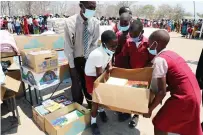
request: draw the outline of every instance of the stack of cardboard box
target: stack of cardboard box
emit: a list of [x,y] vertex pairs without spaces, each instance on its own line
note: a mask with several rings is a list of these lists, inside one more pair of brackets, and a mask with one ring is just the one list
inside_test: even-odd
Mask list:
[[29,84],[30,85],[39,90],[44,89],[48,87],[50,87],[59,83],[59,75],[58,60],[58,56],[56,51],[48,49],[38,48],[34,48],[36,49],[27,49],[21,50],[22,62],[21,71],[22,81]]

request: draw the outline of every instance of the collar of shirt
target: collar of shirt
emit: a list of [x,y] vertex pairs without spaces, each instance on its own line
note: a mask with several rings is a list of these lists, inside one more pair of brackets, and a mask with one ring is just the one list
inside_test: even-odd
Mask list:
[[165,49],[164,49],[157,54],[153,59],[151,62],[152,63],[154,63],[155,58],[159,56],[162,52],[167,51],[166,47]]
[[[145,44],[143,43],[148,42],[146,38],[143,36],[140,41],[135,43],[137,48],[142,44]],[[133,38],[128,38],[130,39],[127,41],[131,42],[135,42],[131,39]]]
[[[80,23],[84,24],[83,23],[86,21],[82,18],[81,14],[78,14],[78,16]],[[91,17],[89,20],[88,18],[86,22],[89,23],[91,21]]]

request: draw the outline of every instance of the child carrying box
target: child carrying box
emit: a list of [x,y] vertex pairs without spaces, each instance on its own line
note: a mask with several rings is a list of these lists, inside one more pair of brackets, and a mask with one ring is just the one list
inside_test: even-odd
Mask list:
[[[87,60],[85,67],[85,74],[86,86],[87,90],[91,95],[93,91],[93,89],[94,81],[104,72],[106,68],[110,69],[111,61],[113,55],[117,47],[117,39],[116,35],[113,31],[109,30],[102,32],[101,39],[102,45],[98,48],[91,52]],[[100,135],[100,132],[96,122],[97,111],[98,111],[100,116],[102,121],[105,122],[107,121],[107,117],[105,112],[104,109],[100,109],[98,110],[98,104],[96,103],[92,103],[91,125],[92,133],[94,135]]]

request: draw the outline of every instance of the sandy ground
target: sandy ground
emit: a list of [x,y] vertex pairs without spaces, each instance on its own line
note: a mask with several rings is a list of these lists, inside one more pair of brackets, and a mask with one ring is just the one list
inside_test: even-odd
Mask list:
[[[20,126],[16,126],[16,122],[12,119],[12,114],[5,111],[8,109],[4,106],[2,106],[2,122],[1,120],[3,135],[11,135],[9,134],[16,135],[44,135],[46,134],[41,131],[40,131],[33,121],[32,118],[31,106],[29,104],[24,98],[19,98],[21,99],[17,99],[17,103],[19,112],[20,114],[21,124]],[[138,125],[133,129],[129,129],[128,126],[128,121],[122,123],[118,122],[117,117],[115,113],[111,111],[107,111],[107,116],[108,114],[109,119],[108,123],[103,124],[98,117],[98,121],[102,135],[153,135],[153,126],[151,120],[152,119],[147,119],[140,116],[138,123]],[[195,74],[197,64],[201,50],[203,47],[203,41],[197,40],[192,40],[181,38],[179,34],[174,33],[170,33],[171,37],[171,40],[167,48],[176,52],[182,56],[187,62]],[[57,92],[57,94],[65,93],[67,95],[71,95],[70,90],[71,89],[68,89],[64,90],[63,88],[67,88],[68,86],[69,85],[65,84],[59,88],[63,90]],[[81,134],[82,135],[91,135],[89,128],[88,130]],[[159,105],[153,113],[153,117],[156,113],[160,109],[161,105]],[[44,95],[54,90],[52,89],[48,89],[50,90],[42,91]],[[203,120],[203,110],[201,113],[201,120]],[[163,100],[166,100],[169,96],[168,94],[167,97]],[[45,98],[49,96],[47,96],[42,97]],[[175,134],[171,134],[169,135],[173,135]]]

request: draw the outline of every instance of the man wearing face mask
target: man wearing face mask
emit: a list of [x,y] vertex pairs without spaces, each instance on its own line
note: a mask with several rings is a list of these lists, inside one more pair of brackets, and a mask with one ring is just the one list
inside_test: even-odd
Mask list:
[[93,17],[95,14],[96,5],[96,1],[80,1],[79,5],[81,9],[80,14],[77,14],[70,17],[66,20],[64,30],[64,36],[65,40],[64,49],[65,54],[68,59],[70,68],[70,73],[72,81],[72,85],[71,89],[72,93],[73,101],[77,102],[80,104],[84,103],[83,102],[83,93],[88,103],[88,107],[91,108],[91,103],[87,100],[91,100],[92,98],[88,92],[87,91],[85,83],[85,78],[84,71],[86,60],[88,57],[91,51],[98,47],[97,45],[100,34],[100,27],[99,20]]
[[[142,22],[138,20],[134,20],[131,24],[129,30],[130,38],[128,38],[124,46],[122,51],[125,61],[127,61],[130,69],[140,68],[144,68],[144,67],[148,66],[148,64],[152,58],[151,57],[147,48],[148,48],[148,39],[143,36],[144,30],[143,31],[143,26]],[[129,127],[133,128],[137,125],[138,119],[138,115],[134,115],[129,124]]]

